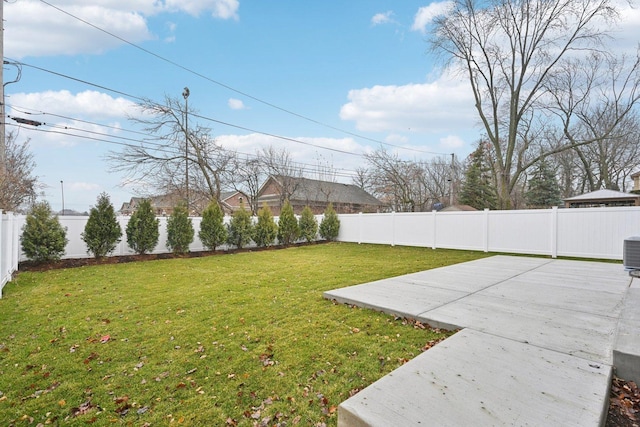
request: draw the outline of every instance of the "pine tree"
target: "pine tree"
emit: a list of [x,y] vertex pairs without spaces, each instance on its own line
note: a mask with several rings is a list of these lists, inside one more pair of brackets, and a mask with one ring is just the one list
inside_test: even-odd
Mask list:
[[204,246],[210,250],[215,251],[218,246],[226,242],[227,238],[227,230],[224,224],[224,214],[219,204],[214,199],[203,212],[203,215],[198,236]]
[[557,206],[561,204],[560,189],[554,172],[546,161],[542,160],[538,164],[530,181],[525,196],[527,203],[530,208],[547,208],[553,206]]
[[68,241],[66,237],[66,228],[62,227],[57,216],[53,216],[50,205],[45,201],[33,204],[27,216],[25,225],[23,226],[21,239],[22,249],[25,254],[29,259],[40,262],[53,261],[59,260],[65,252],[65,248]]
[[188,211],[186,206],[184,203],[176,206],[168,219],[167,226],[167,246],[173,253],[182,254],[189,251],[189,246],[193,241],[195,232],[193,227],[191,218],[188,217]]
[[299,238],[300,232],[299,226],[292,207],[288,199],[285,201],[280,214],[278,224],[278,231],[277,236],[278,240],[281,245],[287,246],[295,242]]
[[241,203],[240,209],[234,212],[228,226],[228,233],[227,242],[231,245],[235,246],[239,249],[241,249],[252,241],[253,229],[252,219],[250,213],[245,209],[244,204]]
[[300,237],[305,239],[309,243],[315,240],[318,232],[318,223],[309,206],[305,206],[300,216],[299,221]]
[[278,231],[278,227],[273,217],[271,210],[265,203],[262,208],[259,209],[257,223],[254,230],[253,239],[258,247],[263,247],[272,245],[276,238]]
[[464,180],[457,200],[462,204],[471,206],[477,209],[482,209],[486,208],[493,209],[497,209],[497,194],[495,188],[491,183],[490,170],[486,163],[486,157],[484,145],[481,141],[477,148],[469,157]]
[[339,233],[340,223],[338,216],[331,203],[327,207],[324,212],[323,218],[320,224],[319,228],[319,232],[321,237],[328,241],[332,241],[337,238]]
[[153,251],[157,245],[159,238],[159,220],[155,216],[151,203],[148,199],[144,199],[140,203],[135,211],[131,216],[126,228],[127,242],[129,246],[138,254],[143,254]]
[[89,217],[81,237],[87,246],[87,252],[93,254],[95,258],[101,258],[112,252],[120,241],[122,236],[122,231],[117,219],[114,208],[111,202],[108,194],[103,192],[98,197],[96,206],[91,208]]

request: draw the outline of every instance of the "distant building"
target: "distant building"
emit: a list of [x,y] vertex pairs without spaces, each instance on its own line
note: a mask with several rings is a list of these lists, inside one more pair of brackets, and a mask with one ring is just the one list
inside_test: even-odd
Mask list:
[[119,212],[122,215],[130,216],[137,208],[140,203],[141,202],[146,199],[150,200],[154,212],[156,216],[170,216],[175,206],[183,200],[181,196],[177,194],[164,195],[154,196],[146,198],[142,197],[132,197],[129,202],[124,202]]
[[640,193],[640,171],[637,172],[631,175],[631,177],[633,180],[633,187],[632,192],[635,193]]
[[245,210],[250,211],[249,199],[247,195],[240,191],[229,191],[225,192],[222,192],[220,197],[221,201],[222,208],[224,213],[231,215],[238,210],[243,205]]
[[330,202],[338,213],[376,212],[383,208],[383,203],[359,187],[355,185],[301,178],[281,176],[270,176],[261,187],[258,193],[258,206],[262,207],[265,202],[276,216],[280,214],[285,199],[289,200],[296,214],[301,213],[305,206],[309,206],[314,214],[322,214]]
[[466,211],[477,211],[478,209],[468,205],[451,205],[440,210],[440,212],[447,212]]
[[640,194],[635,194],[627,193],[611,190],[603,189],[573,197],[564,199],[565,207],[570,208],[606,207],[625,206],[640,206]]

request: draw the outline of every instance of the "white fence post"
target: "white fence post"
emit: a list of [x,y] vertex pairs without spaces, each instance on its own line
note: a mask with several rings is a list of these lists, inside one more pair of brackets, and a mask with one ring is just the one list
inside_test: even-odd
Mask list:
[[489,232],[489,208],[485,208],[483,212],[483,249],[485,253],[489,252],[489,237],[490,239]]
[[358,244],[361,244],[362,242],[362,238],[363,220],[363,213],[361,212],[359,212],[358,221],[358,228],[359,226],[358,235]]
[[558,206],[553,206],[550,212],[551,218],[551,258],[557,258],[558,252]]
[[396,232],[395,221],[395,215],[396,215],[395,211],[392,211],[392,213],[391,218],[392,216],[391,225],[391,246],[395,246],[395,236]]
[[434,250],[437,248],[436,243],[437,226],[436,223],[437,214],[437,210],[432,210],[433,230],[433,234],[432,249]]

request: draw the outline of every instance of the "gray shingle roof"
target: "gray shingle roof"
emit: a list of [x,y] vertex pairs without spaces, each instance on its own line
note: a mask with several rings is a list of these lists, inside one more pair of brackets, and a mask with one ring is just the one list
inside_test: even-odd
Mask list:
[[592,192],[565,199],[565,201],[572,201],[591,200],[598,199],[596,200],[619,199],[632,199],[640,197],[635,194],[626,193],[607,189],[603,189]]
[[287,179],[292,184],[288,188],[295,188],[295,190],[290,198],[292,200],[298,200],[307,202],[314,201],[321,202],[344,203],[379,206],[383,203],[356,185],[316,180],[305,178],[279,177],[273,177],[281,184],[283,179]]

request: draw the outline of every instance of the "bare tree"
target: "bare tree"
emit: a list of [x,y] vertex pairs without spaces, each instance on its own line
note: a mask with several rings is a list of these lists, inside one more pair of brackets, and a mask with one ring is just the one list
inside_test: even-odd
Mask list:
[[165,97],[165,104],[161,105],[148,100],[140,104],[141,115],[130,120],[142,126],[145,132],[149,132],[150,138],[145,140],[138,146],[127,145],[122,151],[109,153],[108,158],[114,171],[126,172],[130,179],[137,179],[158,191],[174,194],[179,194],[182,198],[190,200],[190,210],[199,212],[212,200],[220,201],[220,194],[225,185],[226,172],[232,165],[233,155],[222,147],[211,137],[209,129],[193,122],[186,123],[186,114],[193,114],[193,111],[185,111],[185,105],[177,98]]
[[302,177],[302,169],[296,165],[292,158],[291,153],[284,148],[277,149],[272,146],[264,147],[259,153],[260,159],[265,172],[269,175],[279,180],[282,187],[280,197],[281,205],[292,196],[300,184],[300,180],[296,179]]
[[458,163],[454,163],[454,171],[449,160],[445,158],[435,158],[430,161],[409,161],[401,159],[395,154],[391,154],[382,148],[372,153],[364,155],[370,167],[363,169],[359,169],[354,182],[382,201],[391,209],[398,212],[419,211],[428,211],[432,209],[434,203],[441,202],[448,204],[450,199],[451,184],[450,179],[459,182],[461,169]]
[[229,172],[231,176],[227,180],[234,189],[243,193],[248,197],[247,203],[250,210],[253,215],[257,215],[260,206],[258,206],[258,194],[262,184],[266,177],[264,166],[258,156],[254,157],[244,156],[237,155],[233,162],[233,167]]
[[[431,48],[444,54],[452,65],[458,66],[468,78],[475,100],[475,106],[487,137],[493,148],[495,159],[494,171],[498,192],[499,208],[512,208],[512,196],[525,171],[539,160],[551,154],[572,148],[576,143],[564,140],[550,150],[536,150],[533,156],[530,149],[535,144],[545,144],[538,137],[546,132],[545,114],[552,78],[579,52],[597,52],[606,33],[598,26],[603,22],[609,23],[618,16],[611,0],[491,0],[484,2],[473,0],[454,0],[452,10],[435,20],[431,40]],[[623,109],[618,111],[620,117],[627,113]],[[593,96],[593,103],[599,103],[598,99]]]
[[616,58],[609,55],[594,53],[586,59],[567,61],[548,82],[551,101],[548,108],[561,122],[562,136],[572,148],[584,175],[586,191],[594,191],[602,188],[617,189],[625,188],[625,180],[620,178],[637,165],[639,118],[635,108],[640,98],[640,55],[636,55],[629,64],[628,58]]
[[6,135],[5,159],[5,163],[0,170],[0,209],[7,211],[17,211],[27,203],[35,200],[36,194],[39,186],[37,177],[32,174],[36,165],[33,159],[33,155],[29,150],[28,141],[21,144],[16,141],[16,136],[12,131]]

